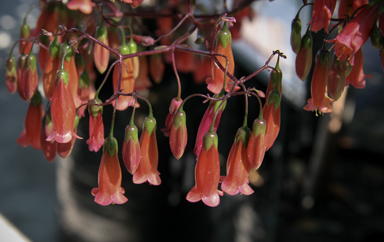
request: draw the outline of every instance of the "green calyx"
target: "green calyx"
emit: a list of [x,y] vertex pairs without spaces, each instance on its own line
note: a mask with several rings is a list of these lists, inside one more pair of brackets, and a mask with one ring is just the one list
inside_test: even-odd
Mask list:
[[107,30],[103,24],[101,23],[98,27],[97,25],[96,32],[96,38],[101,41],[105,40],[105,38],[106,40],[108,36],[107,34]]
[[65,69],[59,69],[56,73],[56,84],[57,84],[61,81],[63,81],[66,86],[68,83],[68,78],[69,80],[68,73]]
[[214,110],[213,110],[215,114],[218,110],[220,106],[220,109],[219,111],[224,111],[225,108],[227,103],[227,100],[225,100],[223,104],[221,106],[219,105],[224,101],[213,101],[214,103]]
[[31,33],[29,25],[24,23],[24,25],[23,23],[20,29],[20,34],[21,38],[29,38]]
[[291,25],[291,32],[290,41],[292,49],[296,54],[299,52],[301,44],[301,35],[302,23],[300,18],[294,18]]
[[272,104],[273,103],[275,107],[276,110],[278,108],[280,104],[281,98],[280,94],[276,90],[272,90],[269,95],[268,97],[267,104],[268,106]]
[[247,127],[241,127],[243,128],[239,128],[236,134],[235,141],[236,144],[241,140],[244,146],[247,146],[249,139],[249,138],[251,134],[251,130]]
[[149,118],[151,117],[146,117],[144,121],[143,128],[144,131],[145,129],[150,136],[153,133],[151,132],[156,132],[156,119],[153,117]]
[[16,65],[16,61],[14,57],[13,56],[11,57],[6,59],[6,69],[8,72],[12,72],[15,71]]
[[80,116],[79,116],[76,114],[74,122],[74,128],[77,128],[80,120]]
[[178,129],[178,128],[181,124],[183,128],[184,127],[186,126],[186,115],[185,111],[177,111],[174,116],[173,124],[176,129]]
[[265,135],[266,131],[266,123],[265,119],[255,119],[253,123],[252,133],[254,137],[258,137],[260,135]]
[[131,37],[128,45],[129,47],[130,53],[137,53],[137,45],[133,39],[133,37]]
[[18,59],[18,68],[23,69],[25,64],[26,58],[27,56],[23,54],[21,54]]
[[206,150],[207,152],[214,144],[214,148],[216,148],[217,150],[218,144],[218,137],[216,133],[217,132],[211,131],[207,131],[204,135],[203,139],[203,143],[204,147]]
[[318,56],[318,61],[320,61],[321,66],[325,66],[329,65],[329,64],[331,61],[331,55],[329,50],[325,49],[321,49],[320,51],[319,49]]
[[60,44],[57,39],[57,38],[56,36],[54,40],[50,42],[49,47],[49,53],[51,56],[53,60],[57,55],[58,57],[60,50]]
[[118,144],[116,138],[108,136],[105,140],[103,150],[104,154],[106,152],[106,148],[108,151],[110,156],[114,156],[118,151]]
[[130,49],[128,45],[120,45],[119,48],[120,53],[123,55],[125,55],[130,54]]
[[32,52],[28,55],[27,56],[25,65],[27,70],[30,69],[30,70],[35,71],[36,69],[36,58],[35,56]]
[[371,42],[372,44],[376,49],[380,49],[383,43],[383,39],[381,30],[378,27],[376,23],[375,23],[370,33]]
[[[62,58],[64,53],[65,53],[65,52],[69,47],[69,45],[65,42],[63,43],[62,43],[60,47],[59,54],[60,58]],[[70,60],[73,54],[73,50],[71,47],[70,51],[69,49],[65,56],[65,61],[70,62]]]
[[85,71],[81,73],[79,77],[79,88],[81,89],[85,89],[89,87],[90,80],[90,76],[89,76],[88,72]]
[[229,43],[230,45],[232,41],[232,39],[231,34],[227,27],[227,23],[225,23],[223,27],[219,32],[217,38],[218,40],[225,49]]
[[136,126],[137,125],[128,125],[125,130],[125,141],[128,142],[130,141],[128,140],[132,140],[133,142],[137,142],[138,140],[138,130]]
[[304,48],[312,51],[313,41],[312,34],[311,36],[311,31],[309,30],[308,29],[306,33],[303,37],[301,41],[301,48]]
[[101,102],[99,99],[94,99],[90,102],[93,104],[89,105],[88,110],[91,115],[92,113],[92,115],[95,119],[100,112],[101,116],[103,113],[103,106],[100,106]]
[[42,97],[39,91],[37,89],[31,100],[32,105],[35,107],[42,103]]

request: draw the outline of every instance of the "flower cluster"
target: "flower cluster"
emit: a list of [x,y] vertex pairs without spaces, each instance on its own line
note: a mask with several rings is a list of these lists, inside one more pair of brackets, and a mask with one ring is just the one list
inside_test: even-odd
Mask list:
[[[315,0],[313,4],[312,19],[305,35],[301,39],[301,22],[299,16],[301,9],[295,18],[292,23],[291,42],[292,50],[297,53],[296,62],[296,71],[299,78],[304,81],[307,77],[311,68],[312,58],[312,43],[311,30],[316,32],[324,29],[328,34],[337,29],[341,30],[334,39],[328,40],[324,40],[323,46],[316,56],[314,69],[311,84],[311,97],[304,109],[308,111],[315,111],[316,113],[327,113],[332,112],[332,108],[331,103],[338,100],[342,94],[346,86],[351,84],[356,88],[365,88],[365,79],[371,77],[363,72],[363,61],[362,45],[370,38],[373,46],[380,50],[380,56],[382,57],[384,52],[382,47],[384,24],[383,3],[380,1],[356,0],[351,1],[345,0],[341,0],[339,3],[338,19],[333,20],[332,17],[336,4],[336,0]],[[330,50],[326,48],[327,43],[331,43],[334,52],[332,59]],[[329,30],[331,21],[336,21],[337,23]],[[381,59],[383,68],[384,57]]]

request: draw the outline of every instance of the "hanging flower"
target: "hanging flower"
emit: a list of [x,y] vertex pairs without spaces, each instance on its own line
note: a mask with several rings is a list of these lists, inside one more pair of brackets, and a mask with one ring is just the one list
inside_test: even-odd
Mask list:
[[[210,128],[215,116],[215,113],[218,112],[214,125],[214,130],[216,133],[221,117],[222,113],[224,110],[226,106],[226,101],[225,99],[224,103],[221,101],[213,101],[211,100],[207,109],[200,123],[196,137],[195,147],[193,152],[198,158],[203,144],[203,139],[204,135]],[[215,97],[213,98],[219,98],[224,97],[221,95],[217,95],[217,94],[213,96]]]
[[161,130],[164,134],[164,136],[169,137],[171,127],[172,129],[174,116],[176,112],[182,103],[184,101],[181,99],[177,100],[177,98],[173,98],[170,105],[168,114],[165,121],[165,128],[162,128]]
[[218,149],[218,138],[216,133],[212,131],[205,132],[203,139],[203,146],[200,154],[198,157],[195,169],[195,185],[190,191],[187,195],[186,199],[190,202],[197,202],[202,200],[204,204],[211,207],[215,207],[219,205],[220,201],[219,195],[223,196],[223,192],[218,190],[218,186],[220,177],[220,165]]
[[140,143],[138,137],[138,130],[136,126],[136,124],[135,126],[132,119],[131,122],[125,129],[125,135],[123,145],[122,155],[125,166],[129,173],[134,174],[138,167],[140,163],[141,152],[140,147]]
[[268,150],[274,143],[279,133],[281,120],[281,106],[280,104],[281,100],[281,96],[278,91],[274,90],[272,90],[269,94],[267,100],[264,105],[263,108],[263,117],[264,117],[266,121],[265,142],[265,149]]
[[[110,54],[109,50],[105,48],[99,44],[95,44],[94,47],[94,62],[98,71],[102,74],[105,72],[108,66]],[[108,45],[108,37],[107,30],[104,26],[102,22],[96,29],[96,38],[101,42],[106,45]]]
[[248,142],[247,151],[247,152],[251,170],[256,170],[259,168],[263,161],[266,149],[266,138],[265,140],[266,128],[267,124],[265,120],[262,115],[258,118],[254,120],[253,125],[252,131]]
[[250,135],[251,131],[247,127],[238,129],[236,136],[228,157],[227,162],[227,175],[222,182],[221,189],[225,192],[230,195],[235,195],[240,192],[245,195],[249,195],[254,192],[248,184],[249,182],[248,177],[250,169],[250,163],[248,158],[247,149],[248,142]]
[[161,180],[159,176],[161,174],[157,171],[158,163],[158,149],[156,135],[156,121],[154,117],[147,117],[144,122],[143,127],[143,131],[140,138],[140,146],[141,156],[139,165],[136,171],[133,175],[133,183],[137,184],[141,184],[147,181],[152,185],[161,185]]
[[317,54],[316,58],[316,62],[313,74],[311,85],[311,98],[307,100],[307,105],[303,108],[308,111],[319,111],[319,113],[327,113],[332,112],[331,102],[332,104],[333,100],[328,97],[327,90],[328,75],[331,58],[329,51],[322,48]]
[[14,57],[13,56],[11,57],[6,59],[6,70],[5,81],[7,89],[13,94],[14,93],[15,93],[17,86],[17,78],[16,65],[16,61]]
[[183,154],[188,140],[186,122],[186,115],[185,110],[184,112],[182,108],[176,111],[173,119],[173,123],[170,131],[169,142],[171,150],[174,156],[178,159],[180,159]]
[[111,204],[123,204],[129,200],[123,195],[125,192],[124,188],[121,187],[122,175],[118,155],[118,147],[117,140],[113,137],[106,137],[103,148],[103,153],[99,169],[98,176],[98,188],[92,188],[92,195],[95,196],[94,201],[99,204],[105,206]]
[[71,91],[69,87],[68,74],[64,69],[60,69],[57,73],[56,78],[56,85],[53,92],[52,98],[51,109],[51,113],[52,119],[54,126],[54,132],[46,139],[49,141],[54,140],[59,143],[67,143],[71,141],[73,136],[77,137],[77,135],[73,133],[73,129],[76,115],[76,110]]
[[313,41],[311,33],[312,32],[308,29],[306,33],[301,40],[301,44],[300,49],[296,57],[295,63],[295,67],[297,75],[302,81],[305,81],[311,69],[312,61],[312,51]]
[[24,128],[16,142],[23,147],[31,146],[36,149],[41,149],[40,139],[41,131],[41,120],[44,114],[42,103],[42,98],[40,92],[36,91],[30,102],[25,120],[24,124]]
[[22,74],[20,85],[20,90],[22,95],[22,99],[24,100],[28,100],[32,98],[32,97],[35,93],[37,89],[38,81],[38,75],[37,70],[36,59],[35,55],[31,52],[30,54],[26,56],[24,70],[23,69],[21,76]]
[[376,19],[376,15],[378,11],[380,5],[379,4],[372,6],[367,6],[363,8],[357,13],[356,17],[351,20],[342,30],[336,37],[335,39],[326,42],[334,43],[334,50],[339,60],[342,61],[346,59],[350,59],[351,65],[354,65],[354,55],[368,39],[370,36],[371,29],[372,29]]
[[314,2],[312,14],[312,19],[310,23],[312,26],[311,31],[316,32],[324,28],[327,33],[328,33],[329,24],[336,5],[336,0],[315,0]]
[[[338,58],[334,55],[331,63],[329,72],[328,77],[327,89],[331,98],[336,101],[339,99],[346,85],[346,77],[341,67],[341,62],[336,59]],[[346,60],[344,61],[348,62],[350,61]]]
[[89,118],[89,138],[86,142],[89,146],[89,150],[92,151],[98,152],[99,149],[103,146],[104,140],[104,126],[102,114],[103,114],[103,108],[104,107],[97,105],[102,103],[99,99],[94,99],[90,101],[90,105],[88,106]]

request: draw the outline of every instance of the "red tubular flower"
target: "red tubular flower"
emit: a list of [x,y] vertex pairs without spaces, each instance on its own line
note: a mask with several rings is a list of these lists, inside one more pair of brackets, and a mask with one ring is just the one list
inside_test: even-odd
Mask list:
[[86,142],[89,146],[89,150],[92,151],[98,152],[99,149],[103,146],[104,140],[104,127],[102,115],[103,113],[103,107],[97,105],[101,103],[102,102],[98,99],[94,99],[90,101],[92,104],[88,106],[88,110],[90,115],[89,118],[89,138]]
[[250,169],[250,165],[247,153],[247,146],[251,131],[247,128],[240,128],[237,132],[236,137],[229,154],[227,161],[227,175],[223,181],[221,187],[223,191],[230,195],[235,195],[240,192],[245,195],[249,195],[254,192],[248,184],[249,182],[248,177]]
[[28,100],[32,98],[32,97],[35,93],[37,89],[38,80],[38,76],[36,62],[36,58],[34,54],[30,52],[30,54],[26,56],[24,69],[21,74],[22,75],[20,85],[20,89],[22,96],[23,100]]
[[[212,123],[214,119],[215,113],[218,112],[216,119],[215,118],[214,130],[216,133],[221,117],[222,113],[224,110],[226,106],[226,100],[221,106],[222,101],[210,101],[210,103],[200,123],[196,137],[195,147],[193,152],[198,158],[203,144],[203,138],[205,133],[209,130]],[[221,95],[214,95],[214,98],[220,98],[223,96]]]
[[[75,106],[76,107],[80,106],[81,102],[80,98],[78,95],[79,82],[79,78],[75,62],[74,54],[74,50],[71,48],[66,54],[66,55],[63,62],[64,68],[68,73],[69,87],[71,91]],[[60,58],[61,60],[65,52],[69,47],[68,43],[63,43],[60,47]]]
[[336,0],[315,0],[314,2],[312,15],[312,19],[310,23],[312,26],[311,31],[316,32],[324,28],[327,33],[328,33],[329,24],[336,5]]
[[303,37],[301,41],[301,44],[300,49],[296,57],[296,61],[295,64],[297,76],[303,81],[306,79],[310,71],[312,63],[312,50],[313,42],[310,30],[308,29],[306,33]]
[[339,18],[345,18],[346,15],[351,16],[354,11],[360,7],[364,5],[368,4],[368,0],[340,0],[339,4],[338,17]]
[[95,198],[94,201],[99,204],[105,206],[111,204],[123,204],[129,200],[123,195],[125,192],[124,188],[121,187],[122,175],[118,155],[118,147],[117,140],[113,137],[107,137],[104,144],[103,149],[103,153],[99,169],[98,176],[98,188],[92,188],[92,194]]
[[79,10],[85,14],[90,14],[92,13],[92,9],[95,4],[90,0],[71,0],[67,5],[68,9],[73,10]]
[[132,119],[131,122],[126,128],[125,131],[125,138],[124,138],[122,154],[124,164],[129,173],[134,174],[138,167],[140,162],[141,153],[139,140],[138,137],[138,130],[136,126],[136,124],[135,126]]
[[377,13],[380,5],[378,4],[373,6],[367,6],[363,8],[357,13],[356,17],[351,20],[333,40],[329,40],[330,43],[335,43],[334,48],[336,55],[341,62],[346,59],[350,59],[351,64],[354,65],[354,55],[368,39],[370,37],[370,33],[376,18]]
[[[94,47],[94,62],[98,71],[102,74],[107,70],[110,54],[109,50],[105,48],[99,44],[95,44]],[[100,41],[106,45],[108,45],[108,37],[107,30],[102,23],[96,28],[96,38]]]
[[297,54],[299,52],[301,45],[301,35],[302,23],[300,18],[299,17],[299,13],[298,13],[291,23],[291,29],[290,42],[292,50]]
[[197,202],[202,200],[204,204],[211,207],[215,207],[219,205],[220,201],[219,195],[223,195],[223,192],[218,190],[218,186],[220,177],[220,165],[218,149],[218,138],[216,133],[208,131],[204,134],[203,141],[203,146],[200,154],[198,157],[195,169],[195,185],[190,191],[187,195],[186,199],[190,202]]
[[143,127],[143,131],[140,138],[140,144],[141,156],[139,165],[136,171],[133,175],[133,183],[137,184],[141,184],[147,181],[152,185],[161,185],[161,180],[159,176],[161,174],[157,171],[158,163],[158,149],[156,135],[156,122],[155,118],[151,117],[147,117],[144,122]]
[[[223,28],[219,32],[217,38],[217,42],[215,48],[215,52],[223,55],[228,58],[228,62],[227,73],[234,74],[235,63],[233,57],[232,48],[231,46],[232,40],[230,31],[227,28],[227,24],[225,24]],[[212,72],[212,77],[206,79],[207,86],[208,90],[212,92],[217,94],[223,89],[225,73],[217,66],[213,60],[211,66]],[[225,89],[228,93],[234,84],[228,84],[231,80],[227,75],[226,80],[226,85]],[[216,56],[221,65],[225,68],[227,64],[226,59],[220,56]]]
[[48,110],[47,108],[45,115],[42,120],[41,133],[40,141],[42,150],[45,157],[49,162],[53,161],[56,155],[57,148],[56,143],[54,140],[50,141],[46,141],[47,137],[53,132],[53,125],[51,116],[50,111],[50,107]]
[[5,80],[7,89],[13,94],[14,93],[15,93],[17,86],[17,78],[16,65],[16,61],[14,57],[13,56],[11,57],[6,59],[6,71]]
[[253,170],[257,170],[261,165],[263,161],[266,149],[266,141],[265,137],[266,133],[266,128],[267,124],[263,116],[259,116],[259,118],[255,119],[253,123],[252,133],[251,134],[248,142],[247,151],[250,167]]
[[184,111],[179,109],[175,114],[173,120],[173,124],[171,127],[170,133],[169,140],[170,147],[173,154],[177,159],[180,159],[183,154],[188,140],[186,122],[186,115]]
[[322,48],[317,54],[316,58],[316,62],[313,74],[311,85],[311,98],[307,100],[307,105],[303,108],[308,111],[319,111],[319,113],[327,113],[332,112],[331,104],[333,100],[327,96],[327,87],[329,66],[331,58],[329,51]]
[[[24,19],[24,21],[22,25],[20,29],[20,38],[23,39],[27,39],[31,37],[31,31],[29,26],[25,21],[27,19]],[[29,53],[32,46],[32,42],[28,41],[21,41],[19,47],[19,53]]]
[[44,70],[43,73],[43,87],[45,95],[48,100],[52,100],[52,95],[55,83],[56,72],[59,66],[59,60],[60,62],[59,55],[60,45],[56,37],[49,45],[49,52],[47,60],[45,64]]
[[37,90],[35,94],[32,98],[29,105],[24,124],[24,128],[16,142],[23,147],[31,146],[36,149],[41,149],[40,139],[41,129],[41,120],[44,115],[42,104],[42,98],[40,93]]
[[57,73],[56,78],[56,85],[53,92],[52,98],[51,109],[51,113],[52,119],[54,126],[54,132],[46,139],[49,141],[54,140],[59,143],[67,143],[71,141],[73,136],[77,137],[77,135],[73,133],[73,129],[76,115],[76,108],[73,100],[72,93],[69,87],[68,77],[68,73],[64,69],[60,69]]
[[26,101],[23,94],[23,90],[22,85],[24,86],[24,83],[25,81],[21,79],[24,78],[25,74],[23,74],[25,71],[25,64],[26,58],[27,56],[23,54],[20,54],[19,58],[18,56],[17,67],[17,82],[16,86],[19,96],[25,101]]
[[165,121],[165,128],[162,128],[161,130],[164,134],[164,136],[169,137],[170,131],[173,125],[173,122],[174,116],[176,112],[179,108],[183,101],[182,99],[178,100],[176,99],[178,98],[173,98],[170,105],[168,114]]
[[363,64],[364,60],[362,51],[360,48],[356,53],[354,58],[355,60],[354,65],[350,74],[347,76],[346,81],[346,85],[352,84],[355,88],[359,88],[360,89],[365,88],[365,78],[370,78],[373,76],[369,75],[365,75],[363,71]]
[[[346,77],[344,73],[342,70],[340,61],[338,61],[336,56],[335,54],[332,60],[329,72],[328,77],[327,89],[331,98],[333,98],[336,102],[340,97],[341,95],[344,90],[346,83]],[[348,62],[350,61],[346,60],[344,61]]]
[[281,118],[280,104],[281,100],[281,96],[276,90],[272,90],[268,96],[267,100],[263,107],[263,117],[264,117],[266,121],[265,142],[265,150],[268,150],[274,143],[279,133]]

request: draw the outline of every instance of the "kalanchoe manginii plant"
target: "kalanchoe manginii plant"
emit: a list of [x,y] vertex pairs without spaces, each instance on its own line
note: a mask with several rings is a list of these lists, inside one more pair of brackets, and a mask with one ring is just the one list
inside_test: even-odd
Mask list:
[[226,168],[227,170],[227,174],[223,181],[222,180],[221,188],[224,192],[230,195],[235,195],[239,193],[246,195],[250,195],[254,192],[248,184],[249,182],[248,177],[250,169],[250,162],[248,158],[247,149],[248,142],[251,132],[248,127],[239,128],[236,134],[235,140],[228,156]]
[[159,176],[160,174],[157,169],[158,165],[158,150],[156,134],[156,120],[153,116],[151,111],[149,116],[144,120],[143,129],[140,139],[140,146],[141,156],[139,165],[136,171],[133,175],[133,182],[136,184],[140,184],[148,181],[152,185],[161,185],[161,180]]
[[190,202],[197,202],[202,200],[204,204],[211,207],[215,207],[219,205],[220,201],[219,195],[223,196],[223,192],[218,190],[218,186],[220,178],[220,165],[218,149],[218,138],[216,133],[212,129],[204,134],[202,148],[199,156],[198,157],[195,169],[195,185],[190,191],[187,195],[186,199]]
[[97,98],[96,98],[88,102],[91,104],[88,106],[89,118],[89,138],[86,142],[89,146],[89,150],[91,151],[98,152],[99,149],[103,146],[104,142],[104,134],[103,111],[103,106],[99,105],[101,104],[101,100]]
[[36,149],[41,149],[40,139],[41,129],[41,120],[44,114],[42,103],[42,98],[40,92],[36,91],[33,97],[31,98],[28,109],[24,124],[24,128],[16,142],[23,147],[31,146]]
[[95,197],[94,201],[99,204],[105,206],[111,204],[123,204],[129,200],[123,195],[125,192],[124,188],[121,188],[122,174],[119,162],[118,153],[118,144],[116,139],[112,136],[108,136],[105,140],[103,148],[103,154],[102,156],[98,174],[98,188],[93,188],[92,193]]

